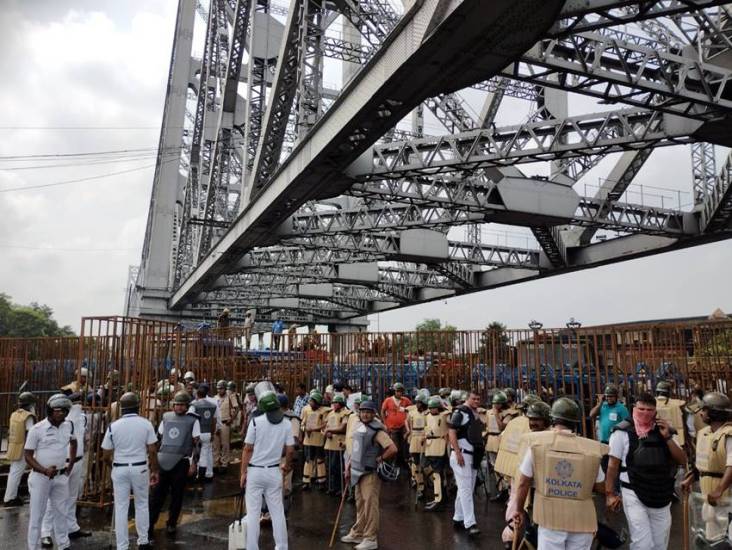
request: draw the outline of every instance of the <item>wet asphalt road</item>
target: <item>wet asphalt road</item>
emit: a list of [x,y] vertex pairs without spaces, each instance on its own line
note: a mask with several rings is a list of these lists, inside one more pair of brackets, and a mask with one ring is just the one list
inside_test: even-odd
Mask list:
[[[476,495],[476,515],[483,534],[475,540],[469,539],[466,534],[455,530],[451,522],[452,497],[441,511],[429,513],[415,508],[413,491],[409,490],[405,479],[398,482],[384,485],[381,498],[382,508],[379,541],[381,549],[407,550],[440,547],[450,549],[501,549],[500,533],[503,528],[503,506],[488,501],[483,494]],[[233,468],[228,475],[221,476],[212,484],[188,489],[177,534],[173,539],[164,534],[165,514],[161,516],[155,535],[155,548],[169,550],[185,548],[227,549],[228,526],[234,518],[234,502],[237,491],[237,477]],[[294,493],[292,511],[288,518],[289,543],[292,550],[321,550],[327,548],[332,527],[340,500],[316,491]],[[80,508],[79,519],[83,529],[94,532],[92,537],[73,541],[72,548],[76,550],[102,550],[113,546],[113,539],[110,535],[111,523],[111,509],[104,512],[95,509]],[[11,550],[24,549],[28,522],[28,505],[21,508],[0,509],[0,548]],[[679,504],[673,504],[674,519],[669,549],[681,549],[681,510]],[[347,533],[354,519],[353,504],[346,503],[342,517],[338,537]],[[274,549],[270,526],[263,526],[260,549]],[[620,530],[626,522],[621,514],[609,517],[607,522]],[[354,548],[350,545],[336,542],[334,549]],[[132,527],[130,532],[133,539],[137,536]]]

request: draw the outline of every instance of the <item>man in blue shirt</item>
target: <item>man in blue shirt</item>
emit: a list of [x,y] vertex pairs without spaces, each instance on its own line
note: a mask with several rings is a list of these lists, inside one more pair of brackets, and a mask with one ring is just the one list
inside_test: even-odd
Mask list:
[[272,346],[272,350],[276,351],[280,351],[280,346],[281,336],[284,328],[284,324],[281,318],[277,318],[274,322],[272,326],[272,339],[273,341]]
[[598,396],[598,402],[589,413],[590,418],[594,421],[599,416],[599,427],[598,438],[601,443],[608,443],[612,429],[616,425],[626,419],[630,418],[629,412],[625,405],[618,401],[619,393],[618,388],[613,384],[608,384],[605,388],[603,396]]

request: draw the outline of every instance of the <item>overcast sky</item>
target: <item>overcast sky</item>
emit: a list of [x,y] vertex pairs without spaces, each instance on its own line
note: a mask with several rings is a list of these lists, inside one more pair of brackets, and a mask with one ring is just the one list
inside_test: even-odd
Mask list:
[[[54,0],[5,0],[0,21],[0,75],[0,157],[23,156],[24,160],[0,158],[0,289],[18,303],[43,302],[55,309],[57,320],[78,330],[81,315],[121,314],[128,266],[139,263],[152,181],[155,148],[158,139],[175,17],[176,0],[83,0],[59,2]],[[732,245],[729,241],[672,253],[419,306],[373,317],[372,329],[408,330],[425,317],[436,317],[462,328],[480,328],[497,319],[513,327],[525,327],[529,319],[538,319],[547,326],[564,324],[571,315],[586,324],[708,314],[716,307],[732,312]],[[647,185],[689,190],[691,181],[688,148],[675,147],[655,152],[637,180]],[[110,163],[106,158],[26,158],[30,155],[48,155],[132,149],[123,162]],[[18,189],[111,174],[117,175],[75,183],[25,190]]]

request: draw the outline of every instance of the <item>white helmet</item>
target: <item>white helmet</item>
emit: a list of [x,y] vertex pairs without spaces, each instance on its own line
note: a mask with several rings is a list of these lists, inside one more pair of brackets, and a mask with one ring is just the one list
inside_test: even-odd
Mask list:
[[171,368],[170,373],[169,371],[169,376],[174,376],[178,375],[178,370],[175,368]]
[[84,377],[88,377],[88,370],[86,367],[82,367],[80,370],[80,376]]
[[331,384],[327,386],[324,393],[333,394],[334,390],[334,388],[332,384]]
[[187,381],[191,380],[195,380],[195,376],[193,372],[191,371],[187,371],[184,376],[184,379]]

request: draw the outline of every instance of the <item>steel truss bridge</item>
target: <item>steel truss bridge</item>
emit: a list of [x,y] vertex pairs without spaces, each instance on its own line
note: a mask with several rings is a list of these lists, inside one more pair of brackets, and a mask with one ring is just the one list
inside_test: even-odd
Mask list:
[[[205,319],[228,307],[236,318],[252,308],[263,323],[276,316],[292,322],[329,325],[338,331],[365,326],[367,314],[725,239],[732,237],[732,156],[724,157],[724,148],[732,146],[732,5],[710,0],[278,0],[179,0],[156,170],[140,267],[131,268],[126,303],[127,314],[160,318]],[[691,171],[670,184],[679,200],[649,201],[639,173],[659,147],[673,147],[691,158]],[[492,227],[510,227],[523,235],[516,244],[489,238]]]

